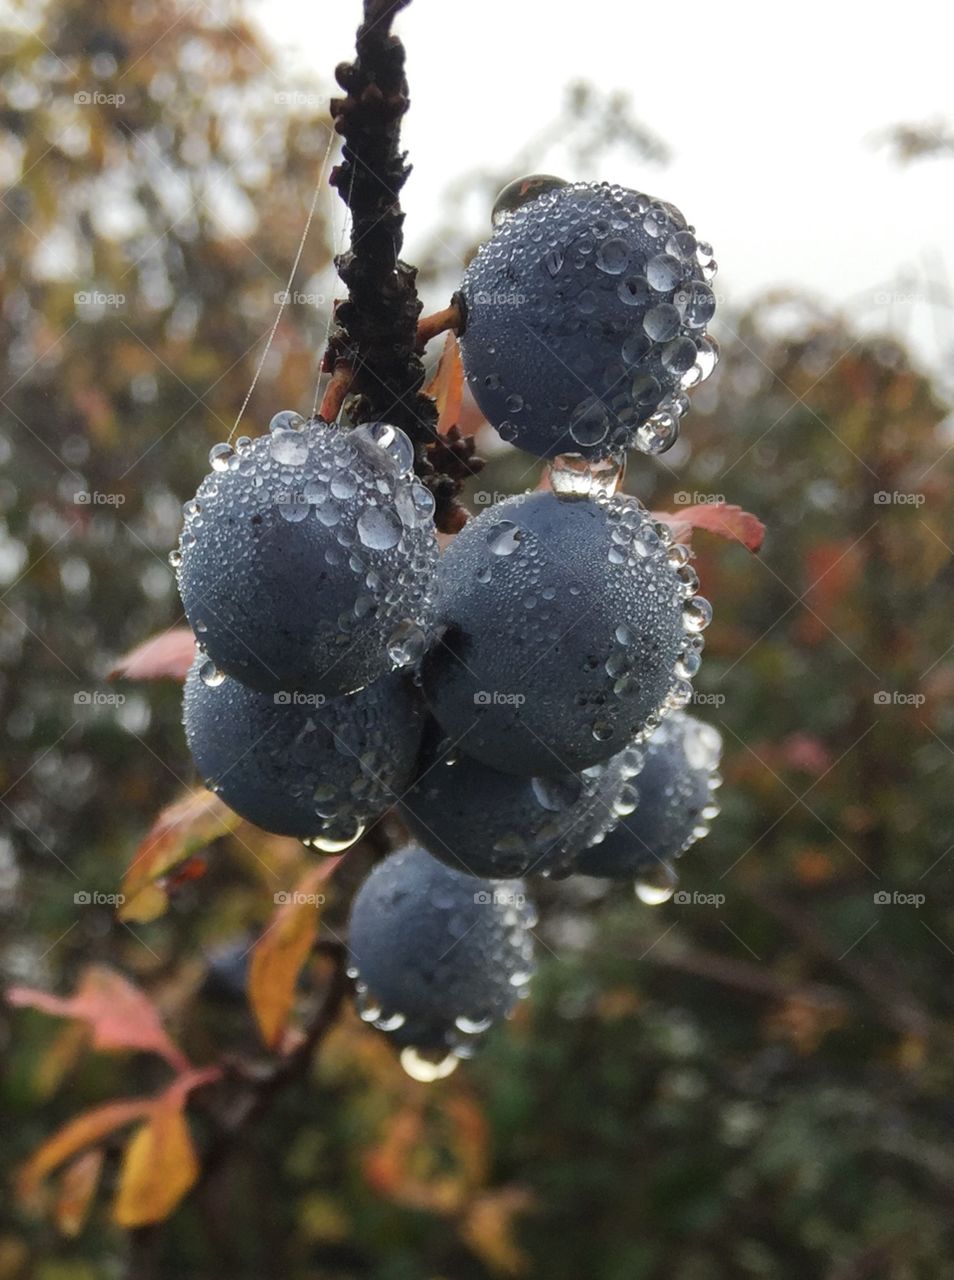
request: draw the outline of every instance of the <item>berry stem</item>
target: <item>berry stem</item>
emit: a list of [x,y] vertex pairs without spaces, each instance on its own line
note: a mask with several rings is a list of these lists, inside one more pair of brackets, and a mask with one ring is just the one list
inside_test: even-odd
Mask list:
[[337,363],[330,381],[327,386],[319,409],[318,416],[322,421],[330,423],[336,421],[341,410],[345,398],[354,385],[354,371],[350,363],[342,360]]
[[447,307],[421,319],[417,327],[417,349],[420,353],[433,338],[443,333],[451,331],[458,335],[462,332],[464,319],[462,305],[456,294]]

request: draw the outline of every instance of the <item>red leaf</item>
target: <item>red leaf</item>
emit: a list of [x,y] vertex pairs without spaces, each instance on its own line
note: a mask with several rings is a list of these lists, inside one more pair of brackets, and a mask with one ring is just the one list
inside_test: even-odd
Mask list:
[[12,987],[7,992],[8,1003],[20,1007],[31,1007],[53,1015],[86,1021],[91,1027],[93,1048],[103,1050],[131,1050],[157,1053],[178,1071],[188,1070],[189,1063],[165,1031],[158,1012],[147,996],[118,973],[104,966],[92,965],[84,972],[75,995],[63,998],[27,987]]
[[754,553],[759,551],[763,543],[766,526],[755,516],[736,505],[719,502],[689,506],[678,512],[653,513],[655,518],[663,521],[670,526],[675,537],[680,540],[687,540],[695,529],[701,529],[718,535],[728,540],[739,542]]
[[195,657],[195,639],[190,628],[173,628],[147,640],[122,657],[109,672],[109,679],[124,678],[134,680],[167,679],[183,681]]

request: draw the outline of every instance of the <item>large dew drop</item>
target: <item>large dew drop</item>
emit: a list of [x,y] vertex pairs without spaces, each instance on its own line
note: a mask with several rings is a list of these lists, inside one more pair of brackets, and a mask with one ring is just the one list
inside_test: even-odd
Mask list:
[[613,496],[625,475],[625,456],[620,456],[591,461],[574,452],[560,455],[549,463],[549,479],[551,488],[559,497],[571,500],[601,496]]
[[433,1061],[411,1046],[403,1048],[400,1057],[401,1066],[409,1077],[421,1083],[430,1083],[449,1077],[456,1069],[460,1061],[453,1052],[438,1061]]

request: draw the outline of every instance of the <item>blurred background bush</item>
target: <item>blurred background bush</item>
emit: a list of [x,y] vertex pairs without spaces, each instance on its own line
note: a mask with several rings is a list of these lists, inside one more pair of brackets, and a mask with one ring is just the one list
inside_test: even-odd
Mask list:
[[[593,880],[545,886],[535,995],[476,1063],[429,1090],[404,1078],[387,1046],[350,1013],[327,1042],[310,1083],[284,1095],[223,1175],[178,1211],[155,1246],[156,1275],[395,1280],[537,1275],[553,1280],[721,1280],[736,1277],[915,1280],[951,1276],[954,888],[951,793],[954,582],[950,523],[954,439],[944,363],[813,299],[780,290],[722,314],[723,363],[697,396],[676,450],[631,466],[628,487],[656,510],[724,498],[762,516],[770,531],[760,557],[697,533],[698,571],[716,611],[695,705],[726,737],[724,811],[710,837],[683,861],[681,895],[655,910]],[[304,852],[247,828],[210,846],[203,877],[181,884],[161,921],[131,927],[76,894],[110,894],[157,811],[195,781],[182,736],[175,685],[105,682],[118,655],[182,619],[166,557],[211,445],[229,434],[272,323],[329,140],[325,81],[275,93],[270,48],[241,14],[146,0],[70,0],[44,10],[32,3],[6,7],[0,32],[0,688],[5,745],[0,768],[0,964],[3,980],[67,991],[92,959],[116,966],[149,990],[196,1062],[256,1046],[235,960],[269,915],[275,882],[293,882]],[[612,149],[620,181],[663,188],[665,148],[622,97],[579,84],[546,139],[471,175],[456,164],[421,267],[426,293],[445,300],[476,241],[457,215],[466,202],[486,210],[496,186],[543,163],[554,140],[584,174]],[[1,1010],[3,1160],[11,1171],[61,1122],[96,1102],[157,1087],[153,1061],[89,1054],[73,1026]],[[325,200],[245,420],[256,433],[279,408],[310,406],[335,285],[329,263],[343,219]],[[82,1230],[66,1236],[6,1195],[0,1198],[0,1279],[83,1280],[121,1274],[126,1243],[100,1199]],[[472,487],[482,496],[534,484],[539,465],[482,434],[489,465]],[[368,862],[362,853],[335,884],[331,926]],[[944,137],[902,129],[894,140],[908,154],[945,149]],[[952,297],[937,285],[941,318]]]

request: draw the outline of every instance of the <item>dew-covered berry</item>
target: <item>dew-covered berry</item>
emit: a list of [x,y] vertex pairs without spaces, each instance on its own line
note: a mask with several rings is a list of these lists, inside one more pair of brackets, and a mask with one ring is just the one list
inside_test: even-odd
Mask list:
[[665,712],[688,701],[711,608],[696,593],[698,582],[684,547],[673,543],[668,526],[654,522],[637,500],[620,496],[574,499],[538,492],[507,499],[469,522],[443,555],[439,571],[438,618],[440,640],[429,652],[422,667],[424,692],[433,713],[457,750],[503,772],[529,776],[572,773],[609,759],[642,733],[654,730]]
[[574,452],[593,459],[634,447],[648,453],[661,453],[673,444],[689,401],[685,392],[712,372],[718,349],[705,331],[716,307],[710,283],[717,268],[711,251],[673,205],[616,185],[525,179],[504,190],[493,236],[469,264],[461,284],[467,319],[461,347],[468,383],[483,413],[506,441],[544,458]]
[[446,1074],[459,1058],[471,1055],[479,1036],[510,1013],[527,990],[533,966],[532,928],[536,918],[520,881],[483,881],[444,865],[413,843],[393,854],[377,865],[353,899],[349,929],[350,974],[356,979],[360,1017],[388,1033],[395,1043],[406,1047],[402,1060],[409,1072],[427,1074],[425,1054],[431,1056],[435,1073]]
[[335,698],[289,691],[268,693],[251,689],[222,674],[200,653],[186,678],[183,715],[187,740],[198,771],[208,786],[241,816],[270,832],[300,838],[329,853],[353,844],[369,824],[394,803],[412,778],[421,740],[423,719],[416,690],[402,673],[391,673],[356,693]]
[[683,711],[675,711],[665,719],[645,746],[643,767],[633,783],[638,799],[634,811],[624,816],[600,844],[584,851],[575,861],[575,872],[598,877],[635,879],[646,901],[659,901],[670,895],[677,881],[670,864],[699,839],[709,833],[709,825],[719,812],[714,793],[722,781],[718,773],[723,740],[717,730]]
[[210,456],[212,470],[187,506],[179,550],[173,553],[184,608],[199,642],[219,669],[254,688],[270,691],[301,689],[333,696],[359,688],[389,670],[416,660],[423,648],[432,612],[431,592],[437,557],[432,495],[412,474],[413,447],[403,432],[381,423],[348,430],[279,413],[267,436],[214,446]]
[[642,749],[631,745],[607,762],[576,773],[528,778],[499,772],[462,753],[448,753],[446,740],[430,745],[422,755],[419,780],[402,796],[400,810],[410,830],[432,854],[453,867],[479,877],[494,878],[561,874],[581,851],[603,836],[637,801],[631,781],[642,766]]

